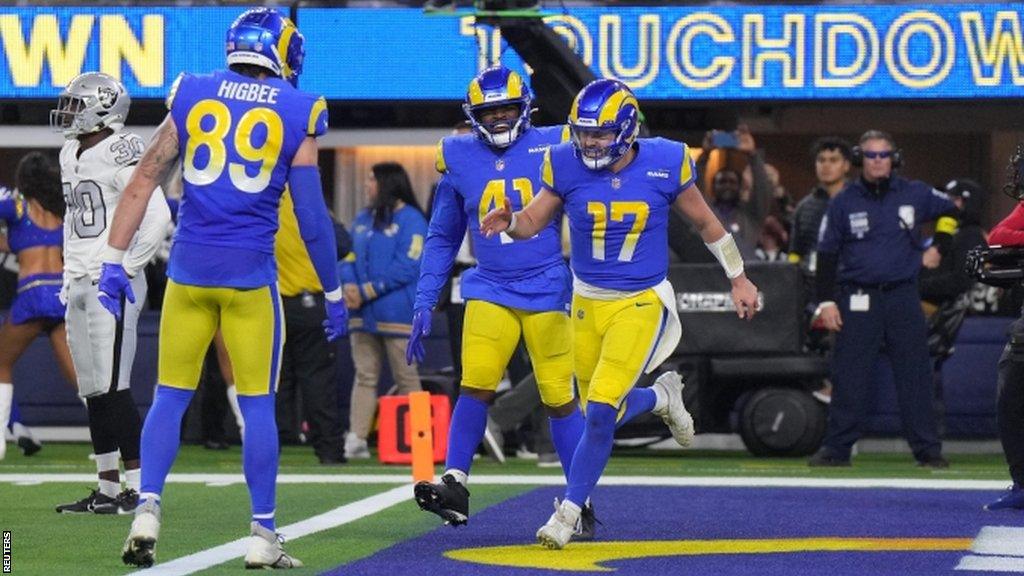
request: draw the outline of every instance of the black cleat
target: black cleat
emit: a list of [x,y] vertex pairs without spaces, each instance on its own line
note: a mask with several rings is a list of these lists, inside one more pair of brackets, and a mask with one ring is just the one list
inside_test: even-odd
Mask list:
[[42,444],[28,436],[23,436],[17,439],[17,444],[21,449],[23,453],[26,457],[31,456],[39,452],[42,448]]
[[587,503],[581,511],[580,518],[580,523],[578,532],[572,536],[571,541],[589,541],[595,539],[596,527],[599,524],[603,524],[596,517],[592,503]]
[[431,512],[441,517],[445,523],[454,527],[467,524],[469,508],[469,491],[450,474],[442,475],[440,483],[419,482],[415,485],[414,490],[415,499],[421,510]]
[[72,503],[56,506],[57,513],[74,514],[93,513],[95,505],[106,505],[114,502],[114,499],[101,493],[98,489],[93,489],[88,496],[78,501]]
[[133,513],[139,502],[139,494],[133,489],[125,489],[109,502],[99,503],[95,503],[92,508],[93,512],[97,514],[119,514],[121,515]]

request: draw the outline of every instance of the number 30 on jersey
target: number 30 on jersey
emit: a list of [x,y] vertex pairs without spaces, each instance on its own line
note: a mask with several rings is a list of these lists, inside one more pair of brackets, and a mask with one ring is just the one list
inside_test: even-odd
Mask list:
[[[243,192],[257,194],[267,188],[274,169],[280,157],[284,137],[283,123],[279,115],[269,108],[259,107],[249,109],[235,122],[228,107],[218,100],[206,99],[195,104],[186,117],[187,142],[183,164],[183,178],[194,185],[208,185],[220,178],[226,166],[232,186]],[[229,144],[244,161],[260,164],[255,175],[251,175],[252,168],[245,163],[227,162]],[[197,152],[204,147],[208,152],[208,158],[203,166],[197,166]],[[254,136],[264,134],[259,145],[254,144]]]

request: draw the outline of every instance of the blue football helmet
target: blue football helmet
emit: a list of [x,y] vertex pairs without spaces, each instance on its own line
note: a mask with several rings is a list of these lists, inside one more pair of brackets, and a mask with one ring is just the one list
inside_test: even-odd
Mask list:
[[[519,74],[502,66],[496,66],[480,72],[469,84],[463,109],[476,135],[489,145],[500,148],[508,147],[529,128],[532,99],[530,91]],[[510,105],[519,106],[519,114],[512,126],[506,121],[485,123],[478,118],[479,113],[487,109]]]
[[[627,152],[638,137],[640,124],[640,113],[638,101],[628,86],[618,80],[606,79],[599,79],[590,83],[579,92],[574,101],[568,118],[573,144],[580,158],[587,167],[594,170],[601,169],[615,162]],[[602,148],[584,147],[579,136],[584,132],[614,132],[615,138],[611,145]]]
[[248,10],[238,17],[228,30],[226,40],[226,59],[229,66],[233,64],[248,64],[261,67],[286,80],[294,86],[302,69],[304,54],[304,38],[290,19],[274,9],[261,7]]

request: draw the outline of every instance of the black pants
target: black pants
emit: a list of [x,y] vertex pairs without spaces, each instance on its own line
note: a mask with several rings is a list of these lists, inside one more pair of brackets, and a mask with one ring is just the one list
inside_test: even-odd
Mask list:
[[286,328],[286,337],[281,366],[281,375],[276,402],[277,421],[281,443],[294,443],[298,440],[297,395],[301,395],[302,419],[309,424],[308,440],[319,459],[339,459],[343,450],[342,428],[338,407],[337,380],[335,376],[335,346],[327,341],[323,326],[326,316],[323,293],[283,297],[283,306]]
[[1010,332],[1010,339],[999,362],[998,369],[998,399],[997,412],[1000,438],[1011,477],[1016,484],[1024,485],[1024,316],[1012,324]]
[[835,458],[849,459],[852,445],[860,438],[862,425],[874,400],[870,377],[880,349],[883,343],[892,362],[903,430],[916,459],[920,461],[941,456],[941,444],[938,437],[933,406],[934,392],[927,346],[927,329],[915,283],[906,283],[887,290],[870,289],[860,292],[869,299],[869,309],[865,311],[850,311],[851,296],[859,291],[854,288],[844,287],[838,303],[843,323],[842,330],[837,333],[832,365],[833,399],[829,407],[828,428],[823,444]]

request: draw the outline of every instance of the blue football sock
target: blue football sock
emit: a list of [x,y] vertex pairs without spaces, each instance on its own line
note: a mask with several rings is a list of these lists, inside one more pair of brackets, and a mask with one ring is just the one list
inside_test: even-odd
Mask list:
[[656,395],[653,389],[649,388],[638,388],[634,387],[626,396],[623,402],[622,412],[616,423],[616,428],[620,427],[634,418],[639,415],[649,413],[654,409],[656,401]]
[[617,410],[610,405],[597,402],[589,402],[587,412],[585,430],[573,457],[565,499],[583,508],[593,489],[603,472],[611,453],[613,443]]
[[275,522],[276,480],[279,462],[279,451],[278,434],[275,417],[275,395],[272,393],[258,396],[239,395],[238,400],[245,424],[243,446],[243,469],[250,494],[253,521],[272,531],[276,530]]
[[563,417],[549,417],[551,437],[567,480],[570,474],[572,459],[584,431],[585,425],[585,420],[580,410],[577,406],[572,413]]
[[462,393],[457,400],[451,419],[446,460],[446,469],[454,469],[469,473],[473,455],[482,440],[486,426],[488,405],[477,398]]
[[13,434],[14,430],[14,425],[17,423],[22,423],[20,412],[18,405],[18,403],[12,400],[11,407],[8,424],[8,428]]
[[166,478],[176,457],[179,447],[182,418],[195,391],[158,385],[153,402],[145,419],[141,435],[141,476],[140,503],[145,501],[148,494],[159,496],[162,492]]

